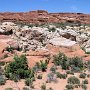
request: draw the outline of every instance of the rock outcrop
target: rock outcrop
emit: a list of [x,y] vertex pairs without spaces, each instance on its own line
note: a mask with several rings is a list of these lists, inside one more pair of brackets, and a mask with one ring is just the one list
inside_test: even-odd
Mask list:
[[13,22],[17,22],[18,24],[18,22],[31,23],[47,23],[62,22],[72,22],[85,23],[90,24],[90,15],[89,14],[75,13],[49,13],[46,11],[42,10],[39,10],[35,11],[28,12],[18,13],[9,13],[11,12],[0,13],[0,21],[3,22],[1,21],[6,21],[11,22],[9,21]]

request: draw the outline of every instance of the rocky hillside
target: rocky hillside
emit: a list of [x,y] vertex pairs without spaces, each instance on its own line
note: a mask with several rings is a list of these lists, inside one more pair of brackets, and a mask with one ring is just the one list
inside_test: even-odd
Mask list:
[[74,22],[83,23],[90,24],[90,15],[89,14],[75,13],[48,13],[47,11],[39,10],[37,11],[26,12],[24,13],[25,12],[17,13],[6,12],[4,13],[0,13],[0,20],[1,22],[4,21],[20,22],[31,23],[47,23],[62,22]]

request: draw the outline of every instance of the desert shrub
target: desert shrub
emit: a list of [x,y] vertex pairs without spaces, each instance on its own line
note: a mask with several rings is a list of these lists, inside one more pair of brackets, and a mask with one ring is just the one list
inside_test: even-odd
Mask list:
[[87,90],[87,86],[84,84],[81,85],[81,86],[83,90]]
[[[83,69],[83,65],[84,65],[83,62],[82,58],[79,58],[79,57],[74,57],[74,58],[71,58],[70,62],[69,63],[72,69],[78,69],[77,71],[79,71]],[[79,70],[80,69],[80,70]]]
[[39,67],[41,68],[42,72],[45,72],[47,68],[47,64],[48,64],[46,60],[45,59],[45,63],[44,61],[40,61],[39,65],[41,65]]
[[48,83],[53,82],[57,82],[57,79],[56,74],[55,74],[51,72],[51,74],[50,72],[47,76],[47,81],[46,82]]
[[4,77],[3,76],[2,74],[0,77],[0,85],[5,85],[6,81]]
[[82,79],[86,78],[86,74],[84,73],[80,73],[79,78],[84,78]]
[[67,75],[68,74],[74,75],[74,72],[72,71],[66,71]]
[[70,84],[80,84],[80,80],[76,77],[74,76],[72,76],[68,78],[67,82]]
[[33,83],[33,78],[27,78],[25,81],[25,85],[30,86],[32,88],[34,88]]
[[46,84],[43,83],[41,86],[41,90],[46,90]]
[[60,52],[59,54],[54,56],[54,60],[53,61],[55,65],[63,67],[61,68],[66,70],[69,69],[69,60],[66,55]]
[[72,85],[66,85],[66,88],[69,90],[73,90],[74,88],[74,86]]
[[51,72],[52,70],[52,73],[56,73],[56,66],[52,66],[50,69]]
[[9,77],[9,79],[14,77],[14,75],[19,77],[21,79],[27,78],[32,74],[31,70],[28,69],[27,59],[25,55],[21,55],[20,57],[16,56],[14,57],[14,61],[8,64],[5,68],[5,74],[8,79]]
[[13,90],[13,88],[5,88],[5,90]]
[[58,72],[56,74],[58,79],[59,77],[61,79],[62,78],[62,74]]
[[67,78],[67,74],[62,74],[62,78],[65,79]]
[[84,84],[88,84],[88,80],[86,79],[81,82]]
[[79,67],[71,66],[71,71],[73,71],[75,73],[79,72],[80,74],[81,70]]
[[68,78],[67,77],[67,74],[62,74],[58,72],[56,73],[57,77],[57,78],[64,79]]
[[41,74],[37,76],[38,79],[42,79],[42,74]]
[[47,84],[49,81],[49,84],[52,80],[53,82],[54,74],[53,73],[49,73],[47,76],[48,80],[47,78]]

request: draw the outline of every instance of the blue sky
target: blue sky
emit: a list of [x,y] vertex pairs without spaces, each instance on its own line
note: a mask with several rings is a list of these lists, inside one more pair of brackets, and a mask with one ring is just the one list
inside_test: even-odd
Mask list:
[[90,13],[90,0],[0,0],[0,12],[26,12],[36,10],[47,10],[49,12],[77,12],[86,13]]

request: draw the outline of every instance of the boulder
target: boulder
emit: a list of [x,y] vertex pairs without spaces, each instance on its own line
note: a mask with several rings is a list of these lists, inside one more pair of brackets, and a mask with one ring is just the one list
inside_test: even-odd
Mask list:
[[70,47],[74,45],[75,44],[77,43],[74,41],[68,40],[70,39],[63,38],[59,37],[61,38],[54,38],[49,41],[49,43],[50,43],[57,46],[61,46]]

